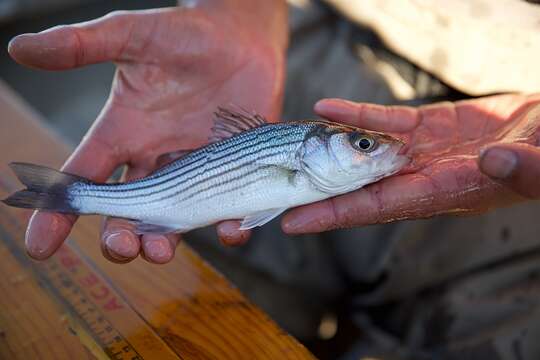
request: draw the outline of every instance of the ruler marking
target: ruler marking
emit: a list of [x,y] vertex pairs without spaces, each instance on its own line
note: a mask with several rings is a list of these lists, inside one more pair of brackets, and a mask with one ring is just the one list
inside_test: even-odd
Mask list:
[[[66,248],[60,249],[65,253],[71,253],[69,257],[52,258],[46,263],[36,264],[30,261],[7,231],[0,225],[0,234],[4,240],[3,242],[8,248],[13,256],[34,274],[38,283],[45,288],[73,315],[82,320],[81,324],[88,329],[90,334],[110,358],[122,360],[127,359],[142,360],[143,358],[132,345],[105,317],[103,312],[99,310],[98,305],[88,298],[77,283],[68,274],[75,276],[80,273],[78,267],[85,267],[90,276],[94,276],[99,282],[103,290],[110,294],[118,295],[114,289],[103,279],[99,279],[94,271],[78,257],[72,250]],[[11,219],[11,224],[19,232],[23,232],[17,220]],[[1,212],[12,218],[9,213]]]

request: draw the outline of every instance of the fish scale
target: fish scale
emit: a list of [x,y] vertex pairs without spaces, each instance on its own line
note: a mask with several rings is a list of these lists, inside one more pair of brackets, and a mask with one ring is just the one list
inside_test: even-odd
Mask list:
[[[176,173],[166,173],[166,175],[176,174],[164,180],[161,176],[151,176],[142,181],[134,181],[116,189],[116,185],[106,184],[101,185],[89,184],[80,184],[75,190],[79,196],[87,196],[106,197],[124,199],[132,197],[145,196],[184,185],[189,187],[189,181],[193,180],[197,181],[200,174],[193,174],[193,171],[198,169],[201,172],[206,172],[212,170],[220,171],[228,162],[234,162],[235,166],[243,165],[242,160],[249,161],[249,156],[257,152],[264,154],[263,151],[267,148],[274,148],[275,146],[288,145],[288,143],[282,144],[285,141],[299,142],[303,140],[302,134],[297,131],[286,133],[275,128],[274,131],[263,134],[281,139],[281,144],[275,141],[273,145],[267,141],[256,145],[252,144],[248,147],[239,149],[233,148],[225,152],[220,147],[216,147],[206,150],[206,157],[202,157],[193,165],[186,169],[181,167],[176,169]],[[190,163],[191,158],[195,158],[201,155],[197,152],[192,155],[188,155],[181,161]],[[239,135],[238,139],[233,139],[230,143],[238,143],[243,141]],[[131,195],[121,194],[117,194],[117,189],[123,193],[129,191]],[[136,184],[143,185],[142,187],[131,187]],[[213,160],[212,155],[218,156]]]

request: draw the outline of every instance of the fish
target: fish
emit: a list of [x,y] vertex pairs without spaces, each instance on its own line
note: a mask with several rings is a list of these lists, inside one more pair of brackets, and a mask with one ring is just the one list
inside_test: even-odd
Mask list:
[[8,206],[82,215],[95,214],[124,218],[132,222],[135,233],[183,233],[225,220],[241,220],[240,230],[245,230],[266,224],[288,209],[353,191],[397,173],[409,162],[409,158],[399,153],[405,143],[393,136],[325,120],[307,120],[270,123],[262,116],[252,112],[217,108],[210,143],[183,156],[145,177],[122,183],[98,183],[76,175],[33,164],[16,162],[9,165],[25,188],[2,200]]

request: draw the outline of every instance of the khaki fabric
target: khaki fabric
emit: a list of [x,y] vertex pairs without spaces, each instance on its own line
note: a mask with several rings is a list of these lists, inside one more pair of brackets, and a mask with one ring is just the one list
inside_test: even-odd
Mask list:
[[449,85],[467,94],[476,95],[513,91],[530,92],[540,92],[540,68],[537,60],[540,56],[540,5],[521,0],[363,0],[326,0],[326,2],[352,21],[375,30],[389,48],[423,69],[435,75]]

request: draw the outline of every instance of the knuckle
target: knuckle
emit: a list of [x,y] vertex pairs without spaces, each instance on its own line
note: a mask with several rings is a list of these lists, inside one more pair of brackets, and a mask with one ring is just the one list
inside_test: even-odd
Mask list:
[[328,212],[328,217],[322,217],[321,222],[326,226],[324,226],[327,230],[341,228],[351,227],[354,221],[354,217],[353,212],[348,209],[344,208],[338,204],[336,198],[331,198],[328,204],[329,211]]

